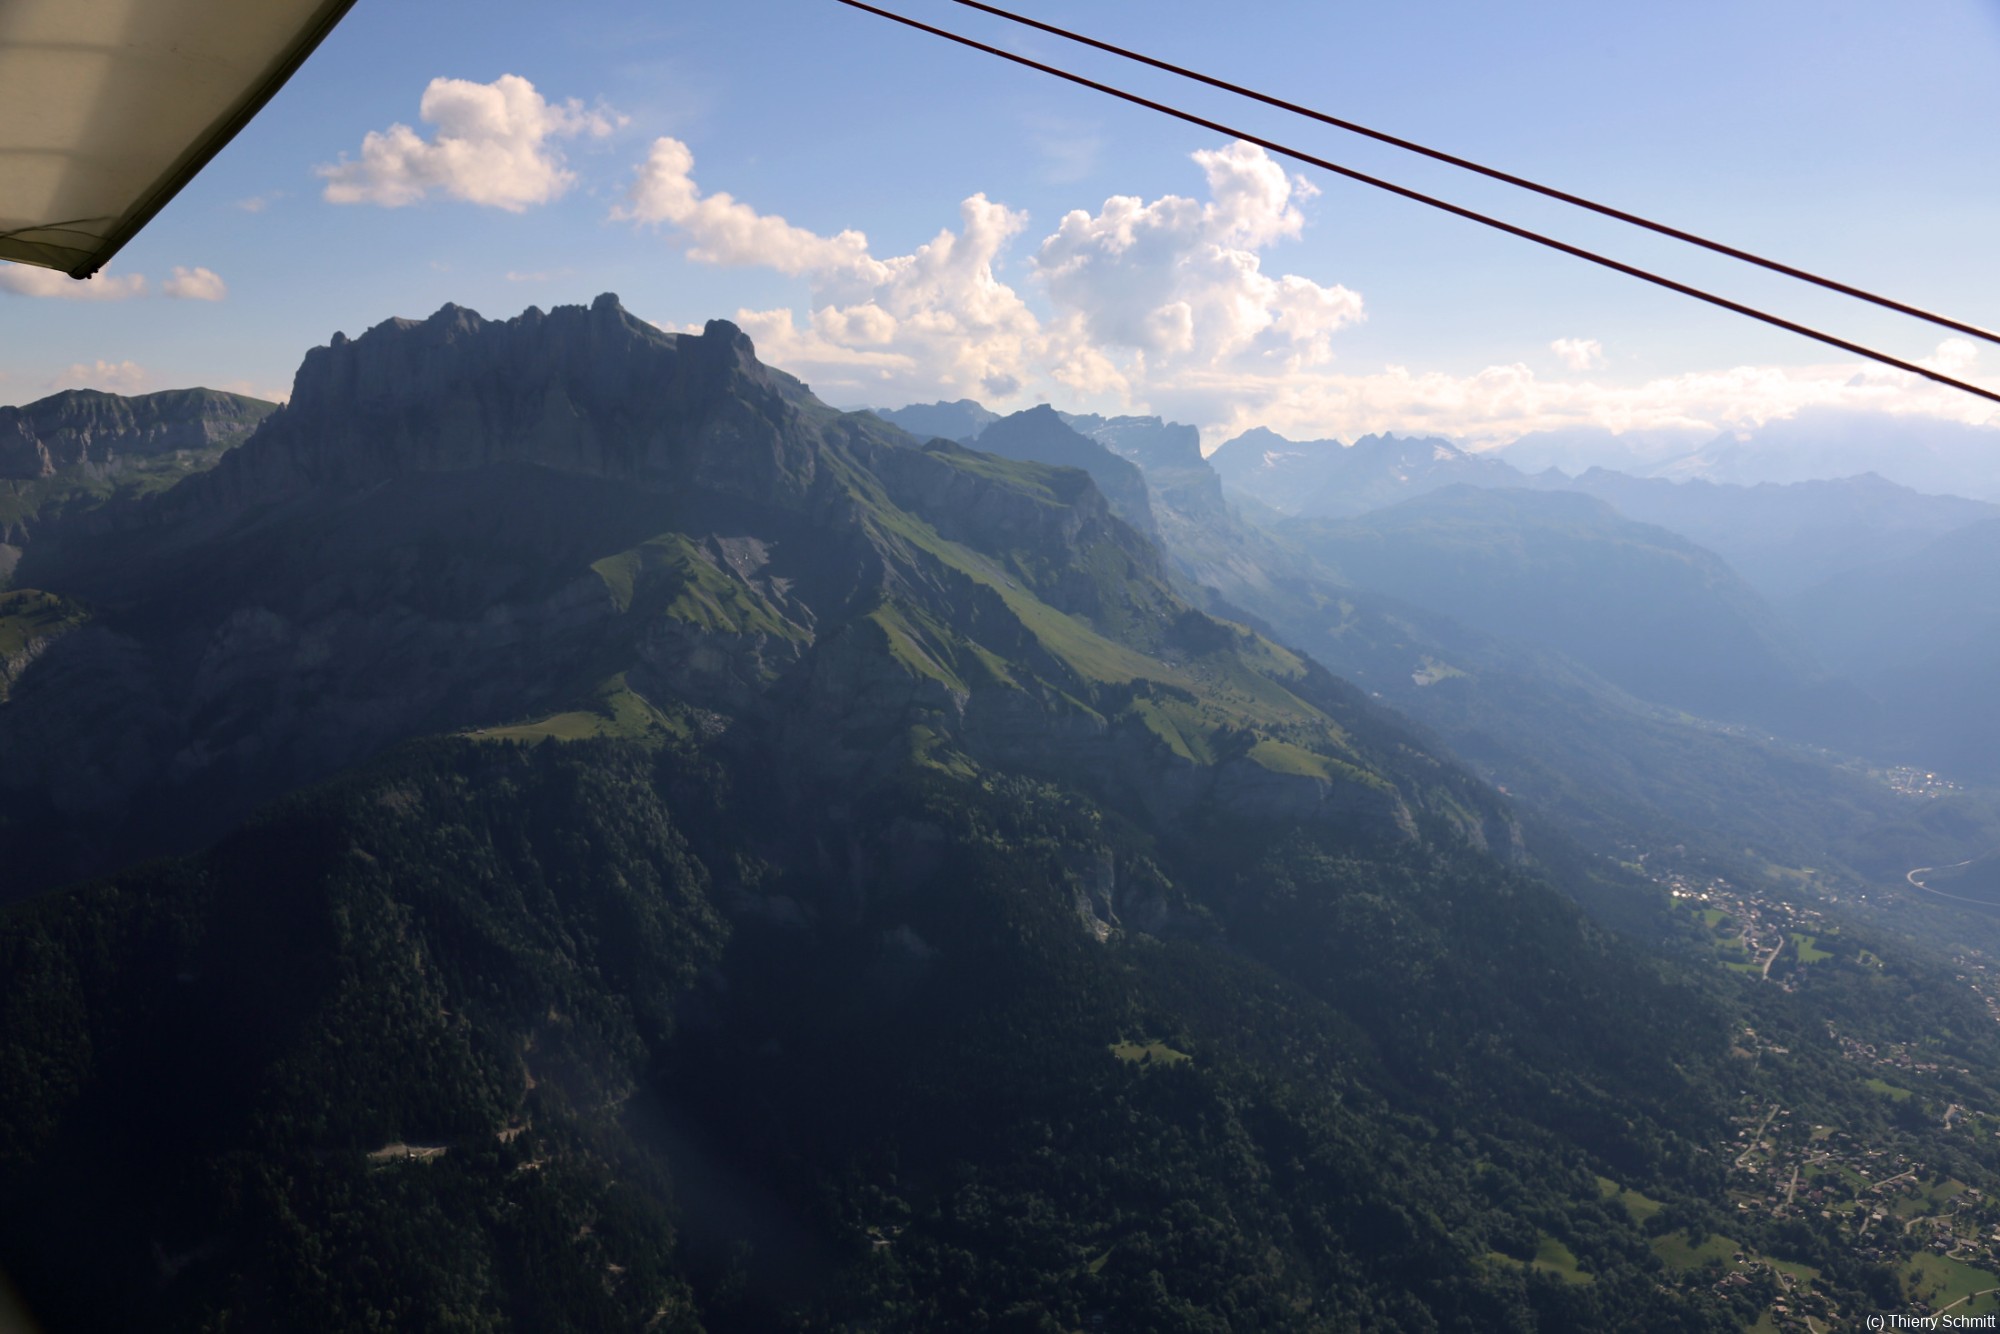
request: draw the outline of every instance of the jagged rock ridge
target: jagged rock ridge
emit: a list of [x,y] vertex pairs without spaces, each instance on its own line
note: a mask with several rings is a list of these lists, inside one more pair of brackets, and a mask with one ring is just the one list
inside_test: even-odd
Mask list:
[[115,471],[122,458],[182,450],[202,450],[241,439],[276,407],[272,404],[233,393],[197,388],[128,397],[91,390],[65,391],[20,407],[0,407],[0,478],[26,480],[45,478],[65,469],[87,469],[102,475]]
[[1441,438],[1398,436],[1392,433],[1365,436],[1346,446],[1335,440],[1291,441],[1265,427],[1256,427],[1224,443],[1209,458],[1225,484],[1282,513],[1318,517],[1351,517],[1452,484],[1507,487],[1525,485],[1525,475],[1499,457],[1472,454]]

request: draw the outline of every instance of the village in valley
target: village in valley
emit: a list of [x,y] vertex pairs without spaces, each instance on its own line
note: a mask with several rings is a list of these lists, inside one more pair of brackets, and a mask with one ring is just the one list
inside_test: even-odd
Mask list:
[[[2000,1316],[2000,1196],[1953,1175],[1945,1146],[1967,1146],[2000,1134],[2000,1108],[1966,1107],[1946,1093],[1967,1070],[1922,1041],[1866,1041],[1825,1018],[1826,1037],[1888,1114],[1866,1129],[1819,1123],[1769,1096],[1746,1089],[1729,1138],[1715,1149],[1728,1157],[1729,1197],[1744,1237],[1766,1230],[1752,1224],[1798,1220],[1833,1225],[1856,1259],[1887,1266],[1899,1276],[1906,1315]],[[1880,957],[1846,939],[1820,908],[1775,897],[1751,896],[1725,877],[1646,867],[1643,853],[1636,864],[1702,927],[1697,936],[1726,969],[1791,994],[1809,985],[1814,967],[1837,960],[1862,969],[1882,969]],[[1844,1310],[1815,1283],[1820,1271],[1738,1242],[1725,1221],[1712,1232],[1684,1228],[1655,1235],[1654,1248],[1682,1284],[1700,1284],[1762,1310],[1752,1330],[1826,1331],[1855,1327],[1864,1313]],[[1951,952],[1957,979],[2000,1024],[2000,970],[1978,949],[1962,945]],[[1729,1054],[1755,1068],[1792,1057],[1791,1047],[1746,1025],[1735,1034]],[[1645,1222],[1663,1207],[1606,1179],[1603,1191]],[[1916,787],[1932,776],[1910,773]]]

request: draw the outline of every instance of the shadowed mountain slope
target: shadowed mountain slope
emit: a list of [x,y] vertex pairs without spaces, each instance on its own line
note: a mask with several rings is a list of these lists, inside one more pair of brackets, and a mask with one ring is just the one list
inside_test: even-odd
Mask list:
[[1148,537],[1157,535],[1154,511],[1149,499],[1146,479],[1141,469],[1076,429],[1047,404],[994,421],[979,432],[977,449],[1026,462],[1073,468],[1086,472],[1120,518]]

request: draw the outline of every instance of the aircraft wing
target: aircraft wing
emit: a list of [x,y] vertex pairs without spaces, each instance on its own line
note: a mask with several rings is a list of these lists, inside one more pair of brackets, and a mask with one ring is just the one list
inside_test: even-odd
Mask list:
[[0,258],[89,277],[124,245],[255,116],[347,12],[355,0],[5,0],[0,5]]

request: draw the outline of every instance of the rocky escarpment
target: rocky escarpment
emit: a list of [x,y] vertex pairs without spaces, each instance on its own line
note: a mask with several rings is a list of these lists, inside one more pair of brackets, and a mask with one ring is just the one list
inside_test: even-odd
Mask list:
[[[1095,547],[1115,551],[1120,576],[1164,583],[1164,568],[1156,548],[1123,530],[1122,517],[1086,473],[1065,467],[1058,471],[1039,470],[1000,480],[990,474],[980,452],[939,440],[917,450],[861,446],[870,468],[896,506],[922,516],[944,538],[1002,558],[1018,553],[1062,552],[1072,556]],[[1063,611],[1096,620],[1109,613],[1102,573],[1072,559],[1035,561],[1032,581],[1037,597]]]
[[1159,416],[1119,416],[1108,418],[1092,414],[1065,417],[1073,428],[1148,471],[1159,469],[1194,468],[1204,463],[1198,429],[1185,423],[1169,422]]
[[700,336],[669,334],[635,318],[607,293],[589,307],[531,308],[511,321],[492,321],[450,304],[423,321],[389,320],[352,340],[341,334],[308,353],[296,376],[292,398],[248,447],[175,500],[188,508],[232,508],[306,492],[350,489],[417,472],[453,472],[509,462],[536,465],[570,473],[681,488],[694,487],[751,499],[798,499],[810,488],[816,457],[818,414],[802,384],[758,362],[749,339],[728,321],[711,321]]
[[1202,454],[1198,429],[1190,425],[1166,421],[1157,416],[1123,416],[1108,418],[1089,416],[1070,418],[1072,427],[1122,458],[1137,464],[1154,496],[1156,518],[1164,526],[1176,516],[1198,520],[1222,515],[1225,510],[1221,479]]
[[113,475],[125,459],[182,450],[207,450],[241,441],[277,406],[238,394],[199,388],[161,392],[132,397],[87,390],[66,391],[21,407],[0,407],[0,478],[27,480],[48,478],[63,470],[78,470],[97,477]]
[[0,588],[8,585],[30,545],[46,545],[51,534],[63,528],[90,529],[110,501],[164,488],[214,465],[231,448],[246,438],[277,405],[204,388],[126,397],[93,391],[67,391],[22,407],[0,407]]

